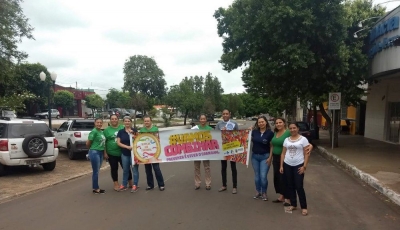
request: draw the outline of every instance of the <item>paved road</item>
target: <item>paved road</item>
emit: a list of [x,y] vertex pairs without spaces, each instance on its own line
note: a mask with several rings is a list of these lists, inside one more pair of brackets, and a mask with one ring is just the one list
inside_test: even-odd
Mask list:
[[220,165],[219,161],[213,161],[211,165],[213,182],[211,191],[206,191],[204,187],[196,192],[193,188],[193,162],[161,164],[166,183],[166,190],[162,192],[158,190],[146,192],[144,166],[140,167],[140,183],[141,188],[137,193],[121,192],[113,192],[109,171],[101,172],[100,177],[100,185],[108,191],[106,195],[92,195],[91,190],[91,177],[87,176],[51,187],[47,189],[4,203],[0,205],[0,229],[39,229],[43,230],[80,229],[199,229],[306,229],[399,229],[400,213],[398,208],[383,201],[373,192],[317,154],[313,154],[306,176],[305,185],[309,208],[309,216],[305,217],[301,216],[300,211],[295,211],[291,214],[284,213],[282,204],[275,204],[271,202],[275,197],[272,184],[272,170],[269,174],[270,185],[268,191],[271,200],[266,202],[252,199],[254,193],[253,176],[252,169],[238,164],[239,193],[234,195],[227,191],[222,193],[216,192],[220,185]]

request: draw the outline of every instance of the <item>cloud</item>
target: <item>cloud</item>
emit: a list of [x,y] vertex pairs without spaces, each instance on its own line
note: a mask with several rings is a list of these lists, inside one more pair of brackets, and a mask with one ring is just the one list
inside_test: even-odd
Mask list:
[[137,33],[120,29],[112,29],[104,32],[104,36],[114,42],[122,44],[133,44],[140,45],[145,43],[148,42],[151,37],[145,35],[145,34],[137,32]]

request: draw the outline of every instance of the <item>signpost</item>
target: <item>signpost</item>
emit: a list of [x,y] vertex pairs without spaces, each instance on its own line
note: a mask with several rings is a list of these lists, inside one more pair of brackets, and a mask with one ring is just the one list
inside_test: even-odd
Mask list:
[[335,127],[335,110],[340,110],[341,108],[341,93],[339,92],[335,92],[333,93],[329,93],[328,109],[331,110],[332,110],[333,114],[332,125],[332,150],[334,147]]

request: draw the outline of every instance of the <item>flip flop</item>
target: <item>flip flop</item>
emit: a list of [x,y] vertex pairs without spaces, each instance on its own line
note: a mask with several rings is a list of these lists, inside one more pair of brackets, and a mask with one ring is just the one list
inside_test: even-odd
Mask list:
[[284,202],[284,201],[277,199],[275,200],[271,201],[274,203],[280,203]]

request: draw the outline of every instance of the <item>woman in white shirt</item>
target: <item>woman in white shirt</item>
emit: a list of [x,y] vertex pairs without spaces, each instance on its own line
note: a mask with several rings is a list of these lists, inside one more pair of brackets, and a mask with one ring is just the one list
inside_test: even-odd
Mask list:
[[297,200],[296,191],[299,198],[299,202],[302,210],[302,215],[306,216],[308,214],[307,209],[307,205],[305,192],[303,186],[304,176],[308,162],[309,158],[309,154],[305,150],[309,143],[307,139],[298,133],[299,129],[297,123],[291,123],[289,126],[291,137],[286,138],[283,144],[283,150],[281,156],[280,171],[283,175],[286,186],[288,197],[290,200],[290,205],[289,210],[297,210]]

